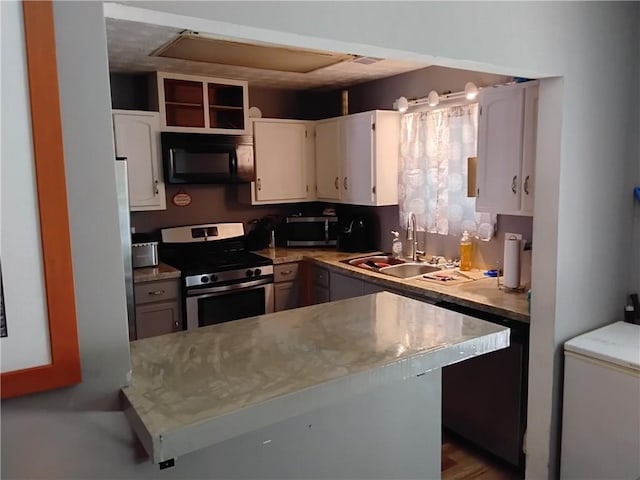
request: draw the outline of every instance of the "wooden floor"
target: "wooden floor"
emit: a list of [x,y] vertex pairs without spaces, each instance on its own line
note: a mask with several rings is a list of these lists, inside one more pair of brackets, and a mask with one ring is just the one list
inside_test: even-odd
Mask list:
[[442,439],[442,480],[480,479],[485,480],[517,480],[521,478],[517,471],[508,465],[504,465],[498,460],[451,435],[443,430]]

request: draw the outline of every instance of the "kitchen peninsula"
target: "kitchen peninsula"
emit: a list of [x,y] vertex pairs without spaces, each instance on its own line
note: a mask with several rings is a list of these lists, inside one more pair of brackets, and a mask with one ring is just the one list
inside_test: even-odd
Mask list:
[[211,457],[211,478],[440,478],[441,367],[509,346],[509,329],[395,294],[384,292],[260,316],[147,339],[131,343],[132,383],[121,390],[127,417],[153,462],[169,467],[176,458],[206,447]]

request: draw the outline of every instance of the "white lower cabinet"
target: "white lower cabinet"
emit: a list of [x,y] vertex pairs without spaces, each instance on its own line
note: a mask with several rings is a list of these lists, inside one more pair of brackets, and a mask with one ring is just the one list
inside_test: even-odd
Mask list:
[[251,183],[251,204],[289,203],[315,200],[315,175],[313,129],[313,123],[295,120],[273,119],[254,119],[252,123],[253,127],[256,177],[256,181]]
[[180,284],[178,279],[170,279],[147,282],[135,284],[135,312],[136,340],[183,330],[181,315]]
[[158,112],[113,110],[113,121],[116,157],[127,157],[130,211],[165,210],[166,206],[165,187],[162,172],[162,161],[160,153],[160,118]]
[[275,311],[281,311],[300,307],[300,292],[299,267],[299,263],[285,263],[287,264],[274,265],[274,295]]

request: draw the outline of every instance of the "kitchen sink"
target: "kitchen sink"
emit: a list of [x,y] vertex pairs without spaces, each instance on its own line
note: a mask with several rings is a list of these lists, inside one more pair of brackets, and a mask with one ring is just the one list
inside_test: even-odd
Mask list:
[[399,259],[392,256],[382,255],[374,255],[347,260],[343,260],[342,262],[350,265],[373,271],[379,271],[384,268],[387,268],[391,266],[397,266],[405,263],[405,260]]
[[438,271],[442,271],[440,267],[419,262],[415,262],[397,258],[387,255],[374,255],[372,256],[360,257],[353,259],[342,260],[343,263],[367,270],[381,273],[403,279],[422,275]]
[[403,263],[381,268],[378,272],[382,273],[400,278],[408,278],[422,275],[442,270],[438,266],[427,265],[423,263],[409,262],[405,262]]

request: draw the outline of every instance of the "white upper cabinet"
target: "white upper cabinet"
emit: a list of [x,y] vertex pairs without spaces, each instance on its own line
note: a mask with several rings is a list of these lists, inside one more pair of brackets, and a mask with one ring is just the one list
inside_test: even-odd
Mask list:
[[523,146],[523,157],[521,177],[522,178],[521,197],[521,211],[523,215],[533,215],[534,207],[534,189],[535,169],[538,114],[538,86],[536,85],[525,89],[524,123]]
[[477,163],[477,184],[476,211],[515,215],[533,215],[533,188],[535,161],[535,146],[537,135],[538,82],[526,82],[519,84],[484,89],[480,92]]
[[161,118],[163,131],[228,134],[247,134],[250,130],[248,114],[248,83],[245,81],[169,73],[157,72],[155,85],[157,89],[157,105]]
[[130,211],[159,210],[166,209],[165,187],[163,179],[160,153],[160,117],[157,112],[113,110],[113,119],[116,155],[127,159],[130,207]]
[[307,201],[315,199],[315,177],[313,157],[313,124],[305,121],[272,119],[256,119],[252,121],[253,127],[256,175],[256,181],[252,183],[252,204],[267,203],[285,203]]
[[341,137],[341,118],[334,118],[326,120],[317,121],[315,125],[315,151],[316,173],[316,196],[318,200],[339,201],[341,197],[340,181],[341,173],[342,146]]
[[398,203],[397,189],[400,121],[400,113],[393,111],[384,111],[377,110],[342,117],[343,152],[342,163],[341,202],[360,205],[380,206],[385,205],[394,205]]
[[349,204],[378,206],[397,204],[397,172],[399,144],[400,114],[394,111],[370,111],[316,122],[316,165],[317,199]]

